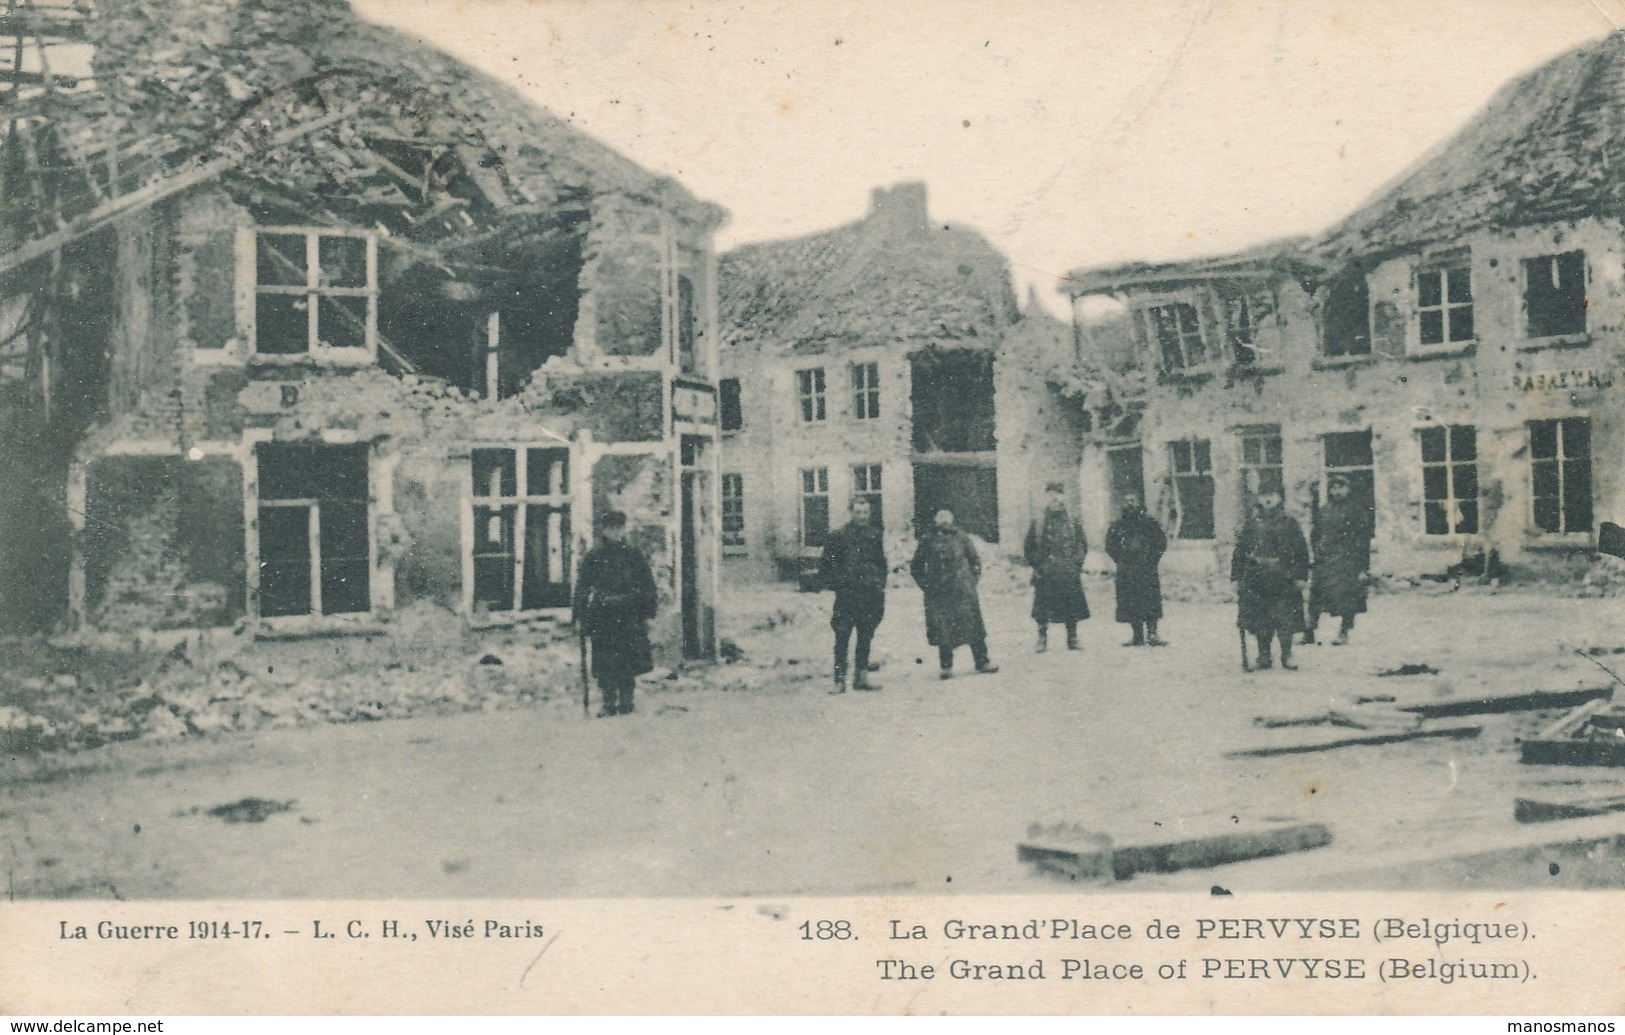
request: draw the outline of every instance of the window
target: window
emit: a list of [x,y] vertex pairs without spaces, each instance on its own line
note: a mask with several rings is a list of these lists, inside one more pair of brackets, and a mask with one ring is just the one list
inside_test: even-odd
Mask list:
[[677,286],[677,344],[680,369],[686,373],[695,373],[698,369],[698,359],[696,351],[696,320],[693,281],[687,275],[678,275],[676,282]]
[[1532,338],[1585,333],[1587,312],[1584,251],[1573,251],[1560,254],[1541,256],[1524,260],[1525,292],[1524,299],[1527,318],[1527,335]]
[[1369,355],[1372,351],[1369,285],[1363,270],[1356,269],[1340,276],[1328,284],[1322,313],[1324,354],[1328,357],[1336,357]]
[[1257,361],[1256,340],[1258,308],[1250,297],[1245,294],[1225,299],[1227,343],[1233,363],[1239,366],[1250,366]]
[[371,552],[367,446],[311,446],[262,442],[255,448],[258,476],[258,546],[259,614],[266,617],[363,612],[370,610]]
[[1108,446],[1106,450],[1112,513],[1120,513],[1123,505],[1123,498],[1130,494],[1136,496],[1149,511],[1154,503],[1145,496],[1142,447],[1137,443],[1121,445]]
[[825,379],[825,371],[821,367],[796,371],[798,395],[802,422],[823,422],[826,418]]
[[1370,520],[1370,527],[1375,528],[1374,489],[1374,466],[1371,434],[1369,430],[1355,432],[1330,433],[1323,436],[1324,475],[1343,474],[1348,481],[1350,489],[1349,499],[1364,507]]
[[1416,299],[1420,346],[1432,346],[1471,341],[1475,338],[1470,268],[1461,267],[1420,269],[1416,277]]
[[1241,435],[1241,463],[1242,487],[1244,495],[1251,497],[1265,491],[1284,493],[1283,454],[1282,440],[1278,426],[1244,431]]
[[721,544],[724,552],[743,553],[746,547],[743,482],[742,475],[737,473],[723,473],[721,483]]
[[376,342],[377,290],[376,241],[371,235],[313,230],[259,231],[255,236],[254,353],[263,356],[317,356],[346,352],[371,358]]
[[853,497],[867,501],[871,505],[871,522],[877,526],[883,524],[882,464],[854,464],[852,471]]
[[861,420],[878,418],[880,414],[880,395],[878,363],[870,363],[852,364],[851,370],[854,418]]
[[801,519],[801,542],[804,547],[815,548],[822,546],[828,533],[830,520],[828,468],[820,467],[800,470],[801,486],[800,515]]
[[1169,445],[1178,508],[1176,536],[1181,539],[1201,540],[1214,538],[1214,484],[1212,474],[1210,443],[1206,440],[1173,441]]
[[1529,422],[1534,525],[1538,531],[1550,533],[1590,532],[1592,524],[1590,434],[1589,421],[1584,417]]
[[1476,453],[1476,430],[1472,425],[1424,428],[1420,434],[1423,475],[1424,530],[1427,535],[1476,534],[1479,530],[1479,507]]
[[506,612],[568,606],[570,599],[571,530],[570,521],[569,449],[557,448],[475,448],[471,454],[473,535],[471,604],[474,610]]
[[1146,336],[1159,350],[1162,368],[1167,371],[1176,371],[1201,365],[1207,360],[1206,345],[1202,335],[1198,313],[1193,305],[1186,303],[1172,303],[1148,307],[1142,311]]
[[741,387],[739,378],[724,378],[719,383],[719,397],[720,425],[722,431],[734,431],[741,430],[743,426]]

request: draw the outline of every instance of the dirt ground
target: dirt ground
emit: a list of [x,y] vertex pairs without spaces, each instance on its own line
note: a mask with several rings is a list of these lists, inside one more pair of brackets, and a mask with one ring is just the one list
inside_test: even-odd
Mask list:
[[[1301,855],[1134,879],[1115,890],[1224,887],[1257,890],[1361,886],[1358,874],[1424,888],[1535,880],[1533,863],[1517,873],[1406,863],[1516,841],[1560,843],[1570,821],[1529,826],[1513,823],[1513,799],[1541,792],[1625,794],[1618,770],[1520,766],[1516,741],[1562,716],[1554,710],[1434,720],[1432,725],[1481,727],[1475,739],[1434,739],[1267,757],[1232,757],[1230,751],[1333,736],[1334,726],[1261,727],[1257,719],[1347,713],[1361,697],[1393,697],[1404,703],[1611,684],[1601,665],[1625,672],[1622,602],[1447,586],[1375,597],[1350,646],[1301,648],[1299,672],[1242,673],[1230,604],[1170,602],[1164,649],[1124,648],[1125,627],[1112,623],[1110,584],[1092,581],[1081,651],[1035,654],[1021,587],[994,579],[984,599],[998,675],[972,675],[963,650],[957,678],[941,682],[924,639],[918,592],[894,590],[876,645],[881,693],[828,696],[827,598],[779,588],[729,589],[723,634],[744,653],[737,664],[640,683],[636,715],[584,720],[573,669],[546,664],[477,667],[488,642],[467,643],[437,680],[478,684],[479,702],[425,707],[409,718],[391,718],[401,666],[349,674],[353,694],[378,702],[377,714],[340,715],[351,722],[283,723],[9,755],[0,807],[8,898],[484,898],[1047,892],[1080,888],[1017,862],[1016,849],[1033,824],[1075,824],[1125,843],[1289,819],[1326,823],[1334,843]],[[1625,861],[1593,858],[1591,868],[1551,874],[1552,886],[1625,885]],[[512,651],[532,650],[523,633],[491,635]],[[1407,665],[1437,672],[1379,677]]]

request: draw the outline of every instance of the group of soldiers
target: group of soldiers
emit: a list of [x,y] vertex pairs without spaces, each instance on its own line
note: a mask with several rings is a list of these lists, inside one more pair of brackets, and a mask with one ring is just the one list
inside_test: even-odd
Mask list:
[[[1307,542],[1297,521],[1285,513],[1280,490],[1263,487],[1235,542],[1229,577],[1236,583],[1244,669],[1272,669],[1278,642],[1281,667],[1294,670],[1293,642],[1313,643],[1320,614],[1335,615],[1341,624],[1332,644],[1347,644],[1357,614],[1366,611],[1372,535],[1369,511],[1351,499],[1348,479],[1335,473],[1328,480],[1328,502],[1320,510]],[[635,677],[653,670],[652,653],[645,626],[657,610],[657,594],[647,559],[625,540],[626,515],[612,510],[598,519],[599,540],[582,561],[572,608],[580,636],[593,642],[591,672],[601,688],[602,718],[632,713]],[[830,623],[834,633],[833,694],[879,690],[871,657],[872,640],[884,616],[889,570],[880,526],[867,499],[853,498],[847,523],[827,537],[818,569],[823,588],[835,591]],[[908,570],[923,593],[927,643],[937,648],[940,679],[953,678],[955,650],[968,645],[976,673],[993,673],[979,597],[982,564],[971,538],[956,526],[951,509],[941,509],[919,541]],[[1079,650],[1078,623],[1091,617],[1082,578],[1089,547],[1081,522],[1068,510],[1064,484],[1055,481],[1046,486],[1045,507],[1026,533],[1023,556],[1032,573],[1036,651],[1048,651],[1050,625],[1064,626],[1067,650]],[[1104,548],[1115,564],[1115,618],[1133,631],[1128,647],[1168,645],[1158,632],[1163,609],[1159,567],[1169,540],[1137,494],[1125,494],[1119,515],[1108,527]],[[1253,663],[1245,658],[1248,634],[1258,643]]]

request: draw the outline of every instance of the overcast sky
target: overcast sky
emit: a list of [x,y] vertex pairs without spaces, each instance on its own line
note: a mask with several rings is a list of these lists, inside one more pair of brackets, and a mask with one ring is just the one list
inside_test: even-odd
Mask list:
[[1022,294],[1034,284],[1052,311],[1065,312],[1053,288],[1069,268],[1220,253],[1278,237],[1317,232],[1343,216],[1479,110],[1503,82],[1568,49],[1625,25],[1625,0],[889,0],[354,0],[362,15],[412,33],[501,78],[643,166],[676,177],[695,193],[731,210],[718,247],[811,233],[863,216],[873,186],[925,180],[933,219],[976,227],[1009,257]]

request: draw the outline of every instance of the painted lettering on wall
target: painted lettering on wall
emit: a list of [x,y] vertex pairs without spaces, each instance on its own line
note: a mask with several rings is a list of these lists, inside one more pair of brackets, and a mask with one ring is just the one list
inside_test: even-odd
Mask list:
[[1612,388],[1615,378],[1610,371],[1582,370],[1559,370],[1545,371],[1532,374],[1513,374],[1512,381],[1514,389],[1526,392]]

